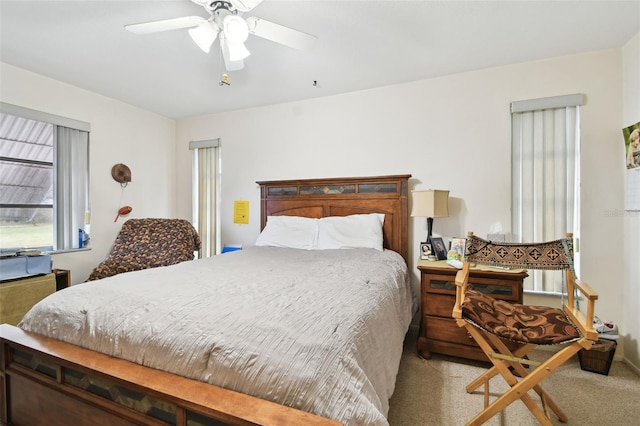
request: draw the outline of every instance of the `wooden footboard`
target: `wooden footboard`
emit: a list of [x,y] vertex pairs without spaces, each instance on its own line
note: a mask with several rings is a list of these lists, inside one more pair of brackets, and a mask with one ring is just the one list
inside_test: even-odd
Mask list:
[[130,425],[261,425],[339,425],[340,423],[298,410],[250,396],[101,354],[73,345],[24,331],[8,324],[1,324],[0,329],[0,422],[4,425]]

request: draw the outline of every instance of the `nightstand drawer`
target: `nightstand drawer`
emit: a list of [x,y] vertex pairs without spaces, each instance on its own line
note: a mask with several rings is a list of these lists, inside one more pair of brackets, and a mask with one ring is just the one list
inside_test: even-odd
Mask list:
[[422,305],[424,310],[423,313],[424,315],[428,315],[452,318],[452,312],[455,301],[455,297],[452,295],[447,295],[434,293],[430,293],[424,297],[428,298],[428,303],[423,303]]
[[[478,291],[488,294],[497,299],[509,300],[517,302],[521,299],[519,294],[521,282],[506,280],[502,281],[498,280],[494,280],[477,277],[469,277],[469,283]],[[451,277],[441,276],[431,276],[426,278],[423,284],[424,291],[428,293],[434,293],[445,294],[455,296],[456,288],[455,281]]]
[[491,296],[496,299],[508,300],[514,302],[521,302],[521,297],[520,295],[522,282],[506,281],[502,282],[479,278],[470,279],[469,282],[475,290],[491,295]]
[[457,326],[454,319],[443,318],[441,317],[425,316],[426,332],[430,339],[443,341],[451,343],[456,343],[473,346],[477,346],[475,342],[468,334],[464,328]]
[[422,275],[422,287],[424,291],[431,293],[440,293],[444,294],[455,295],[456,289],[455,280],[455,276],[447,275]]

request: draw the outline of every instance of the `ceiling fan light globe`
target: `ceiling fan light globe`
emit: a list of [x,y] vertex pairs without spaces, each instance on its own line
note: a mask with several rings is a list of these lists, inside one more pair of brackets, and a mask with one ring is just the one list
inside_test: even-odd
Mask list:
[[209,53],[211,45],[212,45],[216,38],[218,33],[218,29],[214,27],[212,23],[206,22],[194,28],[188,30],[189,34],[194,42],[206,53]]
[[243,43],[247,40],[249,33],[248,27],[246,21],[240,17],[236,15],[229,15],[224,18],[223,25],[223,29],[225,34],[228,41],[234,43]]
[[229,60],[233,62],[242,60],[250,56],[250,52],[243,43],[236,43],[227,41],[227,45],[229,53]]
[[240,61],[229,62],[225,62],[225,69],[228,71],[236,71],[240,70],[244,68],[244,63],[241,59]]
[[[230,44],[226,37],[224,32],[220,32],[220,44],[225,65],[226,71],[232,71],[239,70],[244,68],[244,63],[243,59],[236,59],[242,56],[242,48],[246,49],[242,43],[240,43],[240,46],[234,46],[230,48]],[[234,52],[234,58],[232,61],[230,51]],[[245,53],[244,57],[249,55],[248,49]]]

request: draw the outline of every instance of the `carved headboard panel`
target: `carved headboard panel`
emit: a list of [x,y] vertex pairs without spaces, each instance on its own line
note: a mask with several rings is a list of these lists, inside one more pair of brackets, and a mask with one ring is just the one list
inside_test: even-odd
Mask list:
[[396,251],[408,262],[408,180],[412,175],[394,175],[392,176],[362,177],[267,181],[257,182],[261,189],[261,230],[266,224],[267,216],[284,215],[318,218],[330,216],[343,216],[355,214],[385,213],[383,232],[384,247]]

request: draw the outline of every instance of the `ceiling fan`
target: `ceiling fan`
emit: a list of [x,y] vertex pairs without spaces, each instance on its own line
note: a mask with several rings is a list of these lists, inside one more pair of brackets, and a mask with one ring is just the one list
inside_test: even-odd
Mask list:
[[263,0],[226,0],[222,1],[202,0],[190,0],[206,9],[210,16],[208,19],[200,16],[192,16],[149,22],[125,25],[126,29],[135,34],[145,34],[180,29],[187,29],[192,39],[204,52],[209,53],[211,46],[218,37],[226,68],[229,72],[244,68],[244,59],[251,54],[244,43],[250,34],[294,48],[302,50],[310,50],[317,40],[315,36],[256,17],[241,18],[242,14],[250,11],[260,4]]

